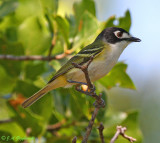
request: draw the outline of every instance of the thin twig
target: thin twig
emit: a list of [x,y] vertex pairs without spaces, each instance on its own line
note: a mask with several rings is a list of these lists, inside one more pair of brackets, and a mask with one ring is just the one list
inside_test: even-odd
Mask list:
[[[101,99],[102,95],[103,94],[99,94],[99,96],[95,93],[95,89],[96,90],[94,86],[91,82],[90,78],[89,77],[88,71],[88,67],[92,61],[93,59],[93,58],[92,56],[86,65],[80,65],[75,63],[71,63],[73,64],[75,68],[79,68],[80,69],[84,72],[87,84],[88,88],[88,92],[87,90],[86,92],[77,87],[76,86],[76,90],[92,97],[96,99],[94,112],[92,114],[91,120],[89,122],[88,126],[86,130],[86,132],[83,138],[82,143],[87,143],[87,141],[91,132],[94,122],[95,119],[98,113],[99,109],[103,107],[104,109],[105,105],[105,104],[102,98]],[[79,82],[74,81],[69,81],[72,82],[79,84],[84,84]],[[86,83],[84,83],[85,84],[86,86]]]
[[62,128],[68,128],[70,126],[76,126],[74,125],[79,124],[77,123],[74,121],[73,121],[70,123],[66,123],[66,120],[63,120],[59,122],[52,125],[48,125],[46,129],[48,130],[46,131],[50,131],[53,132],[61,129]]
[[[51,57],[51,54],[56,42],[55,42],[54,37],[52,41],[50,48],[49,49],[48,57]],[[54,36],[55,37],[55,36]]]
[[27,128],[26,131],[26,135],[27,137],[31,134],[32,130],[32,128]]
[[47,128],[47,130],[51,131],[60,129],[66,122],[66,120],[64,118],[63,120],[57,123],[52,125],[48,125]]
[[0,120],[0,124],[12,122],[14,120],[12,119],[8,119],[4,120]]
[[[29,137],[30,133],[31,135],[32,129],[33,128],[27,128],[26,131],[26,137]],[[29,141],[27,139],[22,142],[24,143],[29,143]]]
[[72,143],[76,143],[77,139],[77,137],[75,136],[72,141]]
[[48,57],[51,57],[52,51],[56,43],[57,35],[57,33],[55,31],[53,37],[51,44],[48,55]]
[[0,60],[7,60],[22,61],[31,61],[35,60],[46,61],[56,60],[61,59],[67,56],[67,54],[63,53],[64,54],[60,54],[55,56],[49,56],[51,57],[45,56],[36,55],[28,56],[21,56],[7,55],[0,55]]
[[103,123],[100,123],[100,126],[98,128],[101,141],[101,143],[105,143],[103,133],[104,128]]
[[124,138],[128,140],[132,143],[136,141],[136,139],[125,134],[125,131],[128,129],[126,127],[118,126],[117,127],[117,131],[111,140],[110,143],[114,143],[118,137],[120,135],[124,137]]

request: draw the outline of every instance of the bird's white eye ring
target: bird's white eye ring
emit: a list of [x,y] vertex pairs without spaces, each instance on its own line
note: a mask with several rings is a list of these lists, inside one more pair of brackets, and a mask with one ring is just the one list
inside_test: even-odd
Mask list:
[[121,38],[123,34],[122,32],[117,32],[116,35],[118,38]]

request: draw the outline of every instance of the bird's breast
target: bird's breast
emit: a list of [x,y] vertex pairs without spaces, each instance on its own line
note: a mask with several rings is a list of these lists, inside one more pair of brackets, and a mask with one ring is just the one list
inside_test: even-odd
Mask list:
[[[119,57],[122,52],[121,50],[115,48],[111,48],[107,47],[105,48],[104,48],[102,52],[96,57],[95,57],[91,63],[88,68],[89,75],[92,82],[93,82],[101,78],[107,74],[113,67],[116,63]],[[67,76],[66,74],[68,80],[70,80],[82,82],[86,82],[84,74],[80,69],[74,68],[70,70],[67,74]]]
[[103,77],[104,76],[111,70],[118,60],[119,57],[123,50],[124,49],[121,49],[117,47],[107,47],[100,53],[101,54],[97,56],[90,65],[88,71],[89,69],[89,74],[92,81],[95,81]]

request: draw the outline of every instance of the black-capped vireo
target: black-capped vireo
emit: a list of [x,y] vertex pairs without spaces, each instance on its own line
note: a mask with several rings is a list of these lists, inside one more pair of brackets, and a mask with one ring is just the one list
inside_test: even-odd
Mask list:
[[132,37],[128,32],[121,28],[114,27],[110,27],[103,30],[98,36],[93,43],[92,43],[84,48],[78,53],[65,63],[56,73],[46,86],[30,97],[26,100],[24,102],[22,105],[24,108],[29,106],[31,105],[40,98],[47,93],[52,90],[61,87],[72,87],[70,86],[77,84],[75,83],[70,83],[69,81],[86,82],[84,74],[80,69],[75,68],[72,64],[73,62],[82,65],[87,63],[91,56],[93,56],[93,60],[89,66],[88,69],[89,76],[91,81],[93,82],[101,78],[107,74],[113,67],[116,63],[123,50],[126,48],[129,43],[134,42],[140,42],[141,40],[135,37]]

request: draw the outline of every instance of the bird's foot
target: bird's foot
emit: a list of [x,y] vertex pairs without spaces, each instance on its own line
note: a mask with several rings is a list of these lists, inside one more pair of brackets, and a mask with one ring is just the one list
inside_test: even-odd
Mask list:
[[95,94],[94,90],[95,92],[95,88],[91,90],[87,89],[86,91],[81,88],[81,85],[76,85],[75,89],[80,92],[85,94],[89,96],[93,96]]
[[66,80],[70,83],[75,83],[79,85],[87,85],[87,83],[75,81],[71,80]]
[[86,91],[82,89],[81,90],[81,85],[86,85],[87,87],[87,83],[83,82],[81,82],[70,80],[66,80],[70,83],[76,83],[77,84],[75,88],[76,90],[80,92],[88,95],[91,96],[96,93],[95,92],[96,89],[94,85],[93,84],[91,89],[88,88]]

